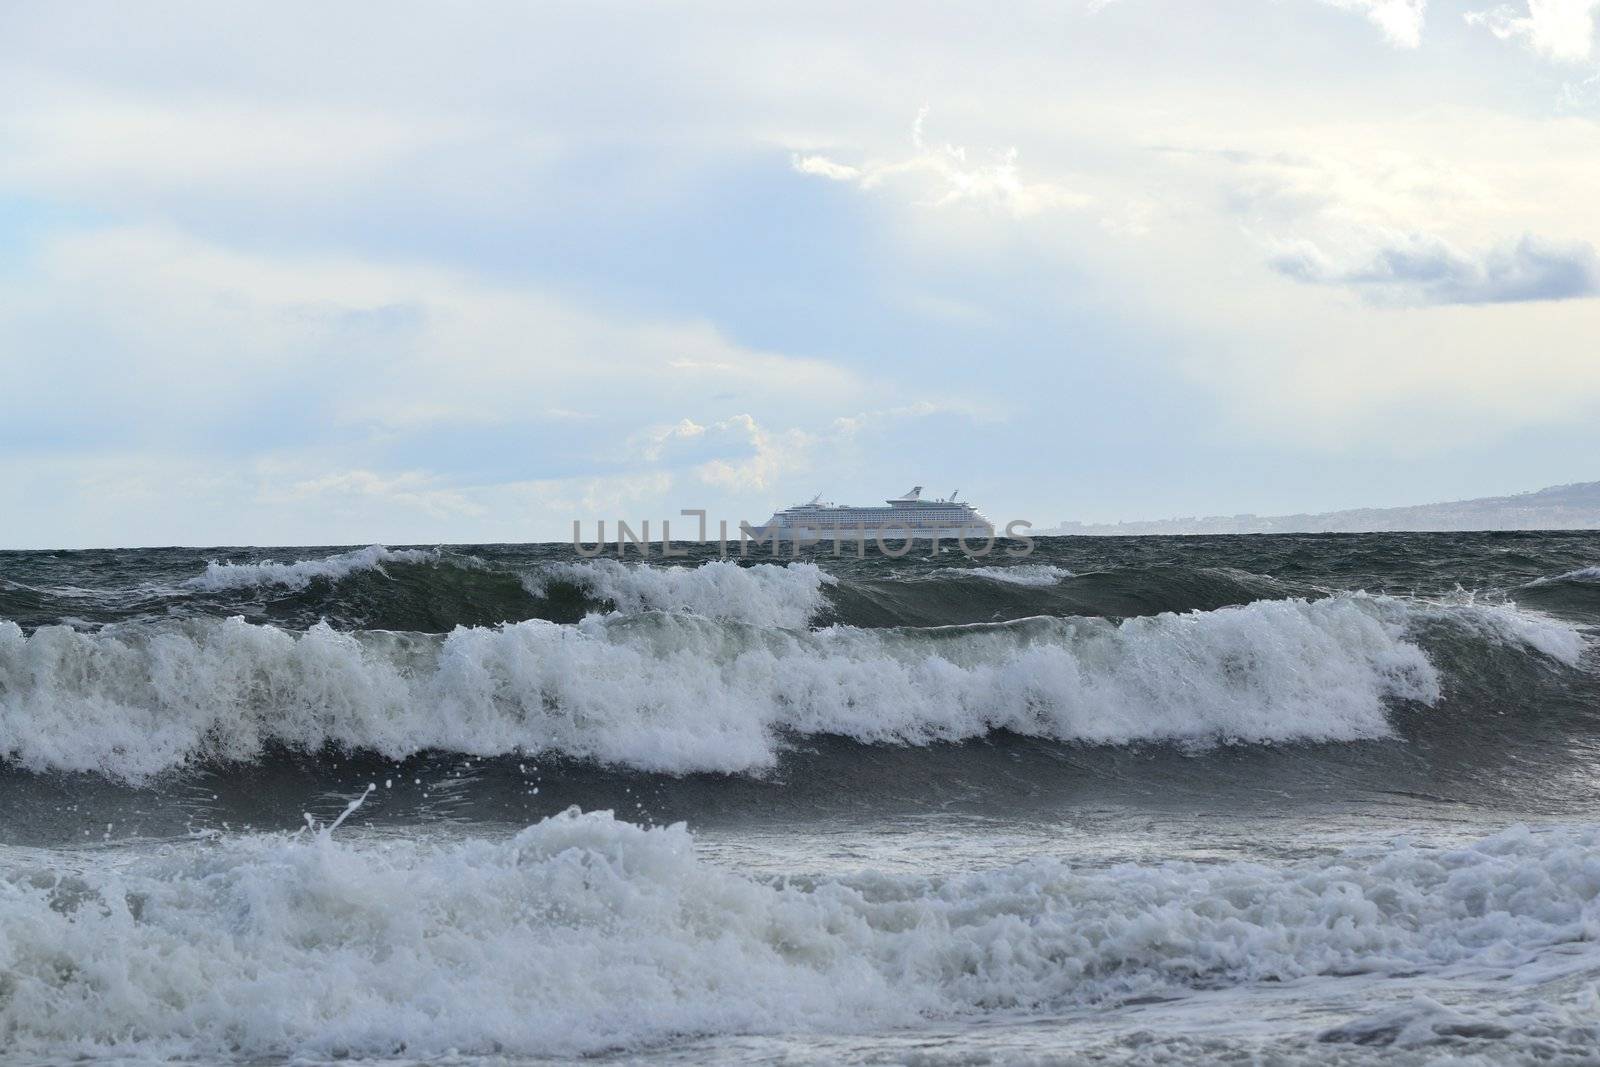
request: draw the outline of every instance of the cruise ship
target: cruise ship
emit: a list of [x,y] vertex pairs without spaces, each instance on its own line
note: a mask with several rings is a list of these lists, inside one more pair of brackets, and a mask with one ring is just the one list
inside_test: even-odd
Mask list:
[[759,538],[774,536],[781,540],[855,540],[859,538],[893,540],[941,538],[987,541],[995,536],[994,525],[970,503],[957,501],[955,492],[947,499],[922,499],[923,486],[915,486],[901,496],[885,500],[886,506],[862,507],[825,502],[819,496],[806,503],[780,510],[752,533]]

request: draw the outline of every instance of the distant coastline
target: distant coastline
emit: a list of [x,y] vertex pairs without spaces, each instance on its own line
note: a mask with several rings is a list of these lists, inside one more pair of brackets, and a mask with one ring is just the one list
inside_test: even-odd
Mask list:
[[1399,507],[1353,509],[1311,514],[1267,516],[1246,515],[1189,517],[1101,524],[1070,522],[1035,532],[1044,535],[1112,536],[1202,534],[1383,532],[1435,532],[1600,529],[1600,481],[1556,486],[1516,495]]

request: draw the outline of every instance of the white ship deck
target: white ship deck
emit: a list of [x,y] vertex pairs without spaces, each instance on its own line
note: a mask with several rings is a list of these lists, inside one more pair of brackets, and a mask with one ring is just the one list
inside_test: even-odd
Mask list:
[[820,498],[779,511],[753,532],[756,537],[775,537],[786,540],[851,540],[862,537],[899,540],[942,538],[986,539],[994,536],[994,525],[970,503],[957,501],[954,494],[948,499],[926,500],[921,498],[922,486],[916,486],[900,497],[888,499],[885,506],[855,506],[824,503]]

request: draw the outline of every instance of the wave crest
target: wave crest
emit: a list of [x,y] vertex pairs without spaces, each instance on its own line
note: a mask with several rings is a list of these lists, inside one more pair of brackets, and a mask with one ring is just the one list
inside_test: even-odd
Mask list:
[[1553,576],[1541,577],[1526,584],[1530,586],[1537,586],[1567,582],[1600,582],[1600,565],[1576,569]]
[[374,545],[319,559],[283,563],[267,560],[253,563],[209,562],[204,573],[184,583],[190,588],[211,592],[277,585],[298,592],[318,579],[336,582],[360,571],[382,571],[384,563],[428,563],[438,561],[439,553],[435,550],[404,549],[394,550],[381,545]]
[[712,560],[693,567],[655,566],[600,559],[591,562],[552,564],[528,580],[529,592],[538,597],[546,594],[550,581],[564,581],[577,586],[595,599],[606,601],[622,614],[655,611],[686,612],[708,618],[752,625],[802,629],[827,606],[823,588],[836,580],[815,564],[803,562],[743,566],[731,560]]
[[1042,587],[1057,585],[1062,579],[1073,576],[1073,572],[1068,569],[1048,564],[1015,564],[1008,566],[981,566],[968,569],[952,569],[946,573],[970,574],[1005,583],[1027,586]]
[[588,618],[574,627],[534,620],[492,628],[459,628],[447,635],[338,632],[320,623],[302,635],[237,619],[87,634],[50,626],[26,635],[14,623],[0,622],[0,753],[35,770],[95,771],[136,781],[194,761],[256,759],[271,745],[315,752],[328,745],[400,758],[429,748],[480,755],[551,752],[654,772],[754,772],[773,766],[790,735],[838,735],[866,743],[921,744],[965,740],[998,730],[1054,739],[1106,744],[1343,741],[1388,737],[1387,702],[1437,703],[1442,694],[1440,672],[1407,630],[1424,623],[1574,661],[1585,645],[1569,627],[1502,609],[1415,606],[1387,598],[1355,596],[1316,601],[1265,601],[1238,608],[1125,620],[1035,618],[1007,624],[927,630],[779,630],[662,613]]

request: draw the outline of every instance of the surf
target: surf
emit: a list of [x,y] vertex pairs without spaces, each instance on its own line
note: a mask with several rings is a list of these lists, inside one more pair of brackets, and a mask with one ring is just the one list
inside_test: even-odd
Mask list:
[[[808,879],[761,879],[707,862],[686,826],[649,827],[573,808],[510,834],[453,838],[363,836],[350,824],[331,832],[208,835],[151,851],[100,850],[63,867],[44,855],[8,850],[0,886],[0,1023],[12,1054],[49,1057],[229,1060],[458,1056],[566,1057],[650,1050],[694,1036],[784,1033],[827,1035],[965,1021],[1046,1018],[1066,1012],[1287,990],[1314,1000],[1364,976],[1422,996],[1433,978],[1468,972],[1539,997],[1538,1010],[1498,1020],[1497,1035],[1517,1048],[1546,1048],[1583,1017],[1581,1004],[1565,1017],[1538,983],[1597,967],[1594,928],[1600,900],[1600,832],[1593,827],[1510,830],[1448,846],[1385,838],[1297,860],[1123,863],[1097,868],[1045,857],[991,869],[929,875],[870,871]],[[1381,1022],[1358,1019],[1326,1039],[1357,1041]]]
[[573,626],[534,620],[494,627],[460,627],[445,635],[383,631],[342,632],[322,622],[301,633],[235,619],[107,628],[94,634],[54,625],[26,633],[13,623],[0,623],[0,753],[32,771],[89,771],[136,782],[193,764],[257,760],[270,749],[366,751],[397,759],[433,749],[481,756],[549,753],[658,773],[761,773],[799,736],[837,736],[868,744],[917,745],[973,739],[998,731],[1098,746],[1153,742],[1192,746],[1369,740],[1392,736],[1391,707],[1437,705],[1447,681],[1416,635],[1441,630],[1468,659],[1508,655],[1574,667],[1588,644],[1574,627],[1507,608],[1352,595],[1127,619],[1037,618],[968,627],[792,630],[671,612],[592,614]]

